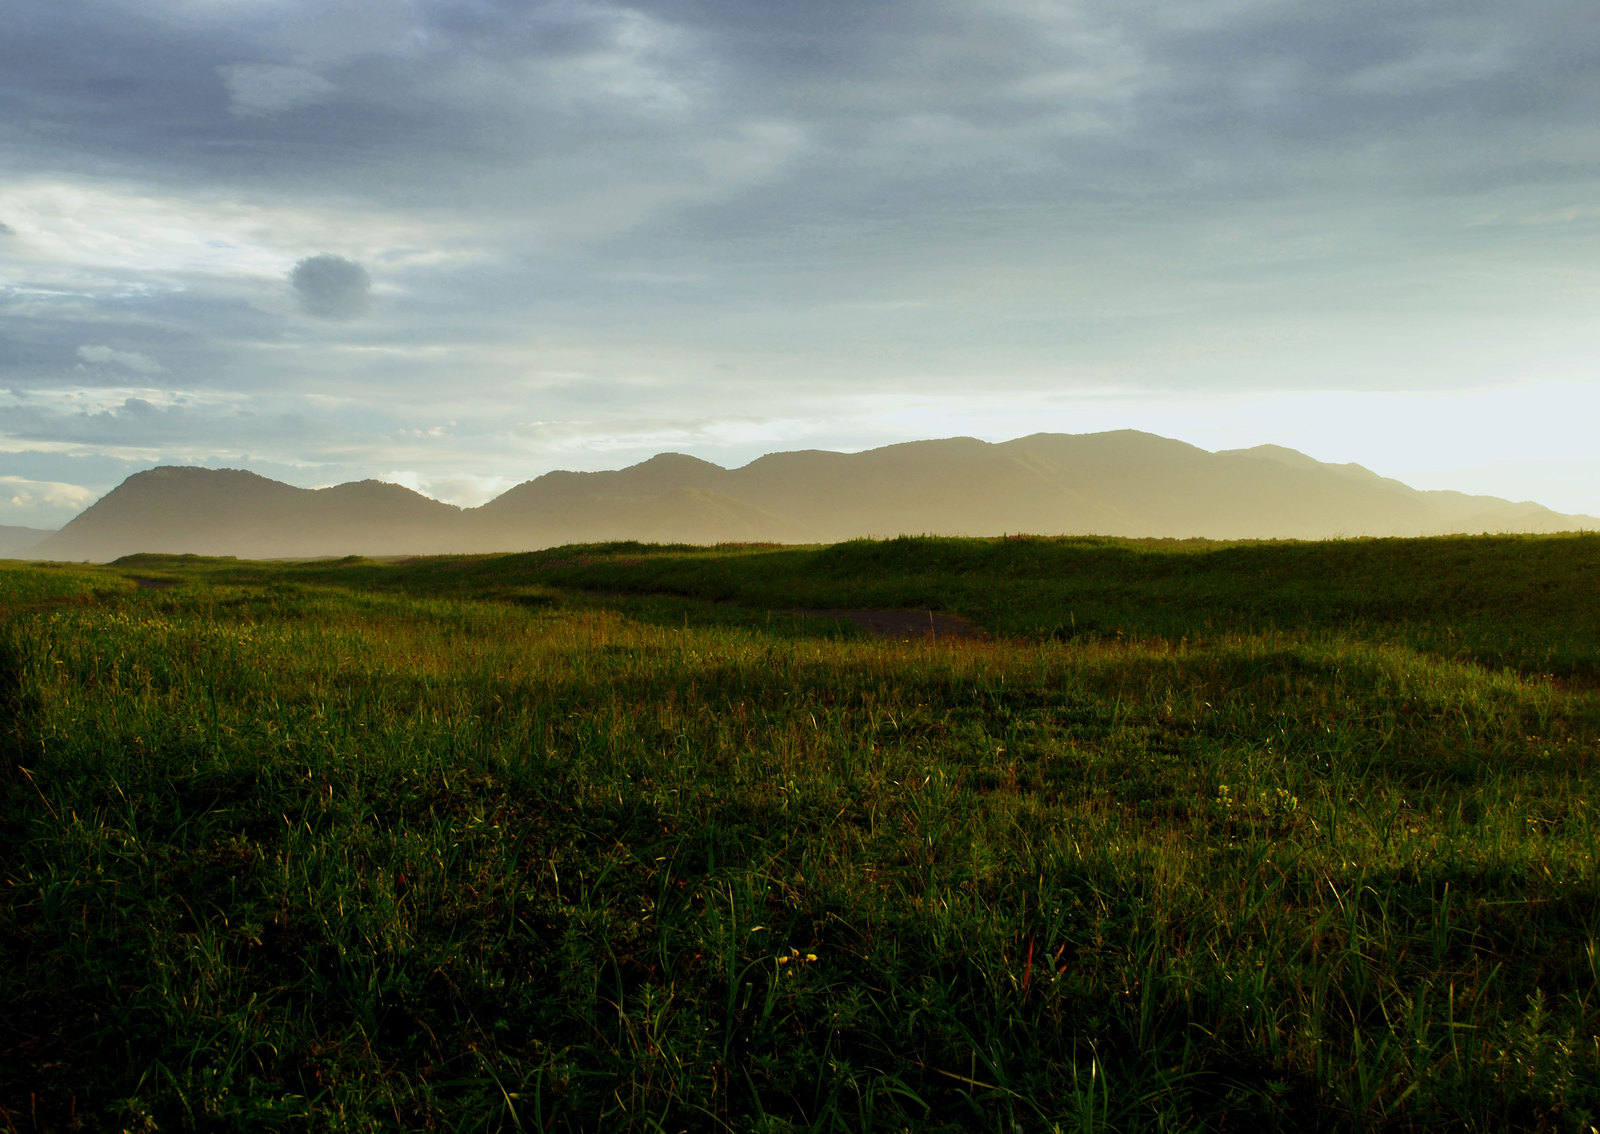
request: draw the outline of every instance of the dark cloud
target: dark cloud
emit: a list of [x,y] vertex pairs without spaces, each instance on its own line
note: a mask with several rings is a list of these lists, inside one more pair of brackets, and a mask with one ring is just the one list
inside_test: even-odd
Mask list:
[[367,313],[370,308],[371,279],[366,270],[358,263],[336,255],[323,254],[300,260],[291,272],[289,278],[303,311],[316,317],[340,320],[352,319]]
[[0,222],[0,236],[9,236],[14,234],[14,229],[4,222]]
[[1577,113],[1597,98],[1597,22],[1572,0],[1398,6],[1373,0],[1231,4],[1206,12],[1149,0],[1089,0],[1073,6],[922,4],[752,4],[746,1],[539,4],[421,0],[377,17],[365,4],[273,5],[200,20],[189,6],[26,0],[0,48],[0,100],[19,109],[0,128],[0,146],[32,163],[142,173],[246,190],[429,206],[456,202],[498,217],[536,217],[546,206],[598,200],[624,184],[635,198],[655,187],[673,203],[730,196],[707,167],[742,147],[740,125],[753,117],[791,122],[810,144],[807,159],[786,169],[784,203],[799,212],[822,200],[831,221],[891,198],[901,215],[916,216],[929,196],[974,199],[1070,193],[1238,193],[1268,183],[1361,176],[1340,157],[1397,139],[1415,159],[1405,176],[1463,186],[1494,182],[1544,140],[1525,131],[1530,112]]
[[235,63],[219,69],[228,88],[234,114],[244,117],[273,115],[311,105],[329,99],[336,89],[332,83],[313,72],[301,68],[273,64]]

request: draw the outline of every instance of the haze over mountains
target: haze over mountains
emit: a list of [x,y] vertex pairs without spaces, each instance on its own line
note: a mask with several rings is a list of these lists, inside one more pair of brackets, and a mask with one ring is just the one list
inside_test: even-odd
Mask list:
[[48,530],[16,526],[0,525],[0,559],[22,556],[54,533]]
[[165,467],[135,474],[56,533],[32,542],[26,529],[0,529],[0,554],[59,560],[108,560],[141,550],[261,558],[490,552],[615,539],[695,543],[758,541],[806,543],[903,534],[994,535],[1012,533],[1231,538],[1317,538],[1494,531],[1543,532],[1600,528],[1600,518],[1558,514],[1539,505],[1451,492],[1419,491],[1355,465],[1326,464],[1277,445],[1211,453],[1185,443],[1135,431],[1077,435],[1038,434],[995,445],[964,437],[902,444],[851,454],[817,451],[776,453],[731,470],[688,456],[667,453],[618,472],[554,472],[517,486],[479,508],[461,510],[393,484],[367,481],[308,491],[238,470]]

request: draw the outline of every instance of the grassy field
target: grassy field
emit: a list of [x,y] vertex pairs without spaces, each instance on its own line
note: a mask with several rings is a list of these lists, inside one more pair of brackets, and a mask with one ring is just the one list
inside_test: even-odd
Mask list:
[[[1600,536],[1264,544],[912,539],[808,549],[593,547],[494,557],[273,564],[142,556],[108,567],[0,566],[0,1130],[333,1130],[904,1131],[1591,1129],[1600,1119]],[[796,611],[857,606],[963,614],[990,638],[890,641]]]

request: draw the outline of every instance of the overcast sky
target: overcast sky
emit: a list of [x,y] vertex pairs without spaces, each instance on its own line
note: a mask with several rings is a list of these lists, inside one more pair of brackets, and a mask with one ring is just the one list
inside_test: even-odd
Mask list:
[[306,486],[379,476],[467,505],[552,468],[614,468],[672,449],[733,466],[784,448],[859,449],[913,438],[1141,428],[1213,449],[1275,442],[1431,487],[1458,487],[1600,515],[1600,24],[1592,0],[982,0],[695,0],[634,4],[437,0],[8,0],[0,46],[0,523],[57,526],[133,471],[171,462],[243,467]]

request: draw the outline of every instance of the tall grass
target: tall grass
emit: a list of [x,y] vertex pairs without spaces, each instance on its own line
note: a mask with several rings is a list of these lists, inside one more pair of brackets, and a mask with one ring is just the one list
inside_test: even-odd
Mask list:
[[[1449,647],[1440,605],[1392,618],[1405,585],[1367,597],[1383,619],[1253,623],[1265,606],[1181,634],[1128,625],[1007,635],[1001,618],[950,600],[1018,590],[1015,618],[1038,618],[1056,547],[914,541],[817,551],[586,549],[526,558],[292,565],[136,562],[125,572],[181,579],[175,588],[8,609],[0,639],[0,872],[0,1120],[14,1128],[726,1130],[1586,1129],[1600,1111],[1600,888],[1595,810],[1600,699],[1586,678],[1596,648],[1574,643],[1560,681],[1533,665],[1542,612],[1520,599],[1477,612],[1517,644],[1509,660]],[[781,611],[914,594],[986,619],[997,640],[886,643]],[[1228,609],[1268,550],[1096,546],[1093,555],[1234,561],[1240,572],[1184,599],[1198,612]],[[1274,592],[1336,606],[1316,585],[1328,562],[1382,544],[1287,546]],[[1554,540],[1467,547],[1542,562],[1585,545]],[[1100,593],[1154,586],[1152,567],[1097,576]],[[817,579],[774,590],[790,556],[810,556]],[[706,579],[731,580],[735,607],[680,596],[721,597]],[[1471,586],[1446,574],[1425,585],[1459,595]],[[1572,579],[1552,571],[1553,607]],[[826,575],[828,555],[857,566]]]

